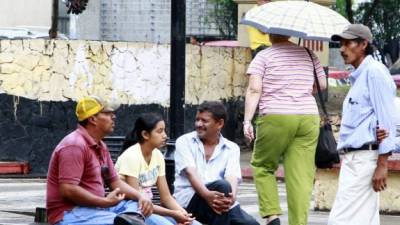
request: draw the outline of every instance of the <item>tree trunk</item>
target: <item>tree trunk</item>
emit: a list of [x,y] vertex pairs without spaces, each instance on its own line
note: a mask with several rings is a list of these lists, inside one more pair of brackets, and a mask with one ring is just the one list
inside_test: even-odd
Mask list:
[[52,5],[52,12],[51,23],[51,27],[49,31],[49,35],[50,39],[52,39],[57,38],[58,22],[58,0],[53,0]]
[[362,20],[363,24],[364,24],[369,27],[372,27],[373,24],[372,23],[373,20],[372,15],[373,10],[376,10],[376,7],[380,1],[378,0],[373,0],[371,4],[370,2],[370,7],[366,13],[364,14],[363,21]]
[[352,8],[352,0],[345,0],[346,10],[347,17],[349,21],[349,22],[353,24],[354,22],[354,18]]

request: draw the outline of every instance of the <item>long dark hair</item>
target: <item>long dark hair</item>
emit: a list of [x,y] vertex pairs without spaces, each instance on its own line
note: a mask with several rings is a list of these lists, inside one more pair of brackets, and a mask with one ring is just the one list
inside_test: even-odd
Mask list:
[[128,148],[133,145],[137,143],[143,143],[144,139],[141,132],[145,131],[149,133],[155,128],[158,122],[163,121],[163,119],[159,114],[153,113],[145,113],[145,114],[138,115],[140,116],[136,119],[133,129],[127,134],[123,143],[122,148],[120,152],[120,155]]

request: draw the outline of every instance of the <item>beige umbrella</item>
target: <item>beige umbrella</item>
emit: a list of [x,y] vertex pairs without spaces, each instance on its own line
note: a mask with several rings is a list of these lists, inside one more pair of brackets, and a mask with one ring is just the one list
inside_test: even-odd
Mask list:
[[310,2],[302,1],[280,1],[269,3],[253,8],[247,12],[241,23],[255,27],[263,32],[297,37],[310,40],[318,40],[329,41],[332,34],[341,33],[346,26],[350,24],[343,16],[327,7]]

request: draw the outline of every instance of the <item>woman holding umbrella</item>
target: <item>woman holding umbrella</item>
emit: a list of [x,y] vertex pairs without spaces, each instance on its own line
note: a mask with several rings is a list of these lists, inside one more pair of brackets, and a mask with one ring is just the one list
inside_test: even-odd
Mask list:
[[[319,61],[314,54],[309,55],[305,48],[296,45],[289,42],[289,35],[309,40],[330,41],[332,34],[341,32],[349,23],[344,17],[329,8],[307,1],[276,1],[249,10],[240,23],[253,26],[263,32],[270,33],[271,47],[258,53],[251,63],[247,73],[249,77],[249,84],[246,95],[244,129],[245,136],[250,140],[255,139],[254,151],[251,163],[253,167],[254,176],[259,198],[260,212],[262,217],[268,218],[268,223],[273,225],[280,224],[278,217],[281,212],[274,173],[281,159],[283,159],[290,225],[306,225],[315,171],[314,159],[319,130],[319,115],[317,105],[312,94],[315,80],[313,72],[314,66],[321,89],[326,88],[326,78]],[[258,105],[259,115],[256,121],[256,137],[254,137],[253,128],[251,123]]]
[[[267,219],[267,224],[274,225],[280,224],[279,216],[282,212],[280,206],[275,173],[282,157],[284,167],[290,225],[307,225],[308,210],[312,191],[315,172],[315,153],[319,132],[320,119],[316,102],[312,94],[315,80],[313,71],[315,67],[319,83],[322,89],[326,89],[326,76],[318,59],[312,52],[312,60],[306,49],[290,42],[288,36],[270,34],[271,47],[258,53],[248,68],[249,84],[247,89],[245,102],[244,135],[250,142],[255,138],[254,150],[251,162],[253,169],[261,216]],[[258,106],[258,116],[255,121],[256,127],[256,138],[251,122]]]

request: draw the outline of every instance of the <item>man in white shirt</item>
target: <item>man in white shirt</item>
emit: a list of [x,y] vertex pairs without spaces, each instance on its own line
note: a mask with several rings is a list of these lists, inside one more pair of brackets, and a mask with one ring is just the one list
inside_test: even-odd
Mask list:
[[[340,33],[332,36],[332,41],[340,41],[340,52],[346,64],[350,64],[356,69],[348,76],[352,85],[344,101],[338,144],[338,149],[344,153],[341,164],[337,194],[328,220],[328,225],[380,225],[379,210],[379,193],[387,188],[388,168],[388,158],[396,148],[396,121],[397,113],[393,105],[396,94],[396,87],[386,67],[379,62],[373,59],[371,55],[373,51],[371,43],[373,37],[369,28],[361,24],[351,24]],[[388,136],[380,142],[376,134],[376,127],[388,130]]]
[[236,200],[236,196],[238,185],[241,180],[240,157],[240,150],[238,145],[226,139],[220,134],[227,117],[226,109],[221,102],[204,102],[199,107],[197,112],[195,125],[196,131],[185,134],[178,138],[176,142],[175,161],[175,189],[174,196],[181,205],[199,221],[211,225],[260,225],[257,221],[240,208],[239,204]]

